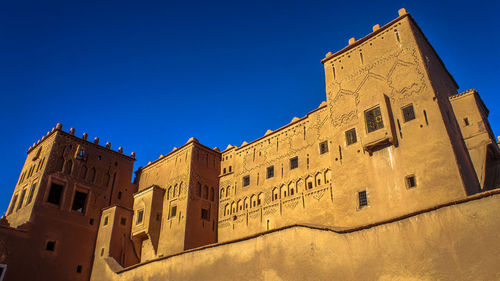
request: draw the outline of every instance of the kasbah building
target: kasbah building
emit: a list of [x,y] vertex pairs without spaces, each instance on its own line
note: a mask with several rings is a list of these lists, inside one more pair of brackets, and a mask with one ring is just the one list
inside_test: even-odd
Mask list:
[[326,100],[303,118],[293,118],[290,123],[255,140],[237,147],[230,145],[223,151],[205,146],[193,137],[178,148],[138,169],[132,183],[135,154],[124,156],[122,148],[113,151],[110,144],[101,145],[98,138],[77,137],[73,128],[65,132],[60,123],[29,149],[8,209],[0,224],[0,280],[322,280],[500,280],[500,150],[487,119],[489,112],[475,89],[457,92],[458,86],[410,14],[401,9],[397,18],[383,26],[375,25],[372,33],[359,40],[351,38],[348,46],[335,53],[328,52],[322,61],[325,70]]

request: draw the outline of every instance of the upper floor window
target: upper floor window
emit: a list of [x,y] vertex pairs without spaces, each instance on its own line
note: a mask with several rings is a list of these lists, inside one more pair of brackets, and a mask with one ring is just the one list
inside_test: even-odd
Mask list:
[[368,205],[367,196],[367,194],[365,190],[363,191],[358,192],[359,208],[361,208]]
[[210,220],[210,213],[208,209],[206,209],[202,208],[201,211],[201,218],[204,220]]
[[243,179],[243,184],[241,185],[246,186],[250,185],[250,176],[248,175],[246,176],[244,176]]
[[267,169],[266,178],[270,178],[274,177],[274,166],[269,166],[271,167],[267,167]]
[[62,195],[64,187],[63,185],[55,184],[57,183],[52,183],[50,188],[49,195],[48,194],[47,202],[58,205],[60,205],[62,197]]
[[143,221],[144,210],[142,209],[138,210],[137,213],[136,224],[141,224]]
[[172,206],[170,210],[170,218],[174,217],[176,216],[177,206]]
[[324,141],[319,144],[320,150],[320,154],[323,154],[328,152],[329,151],[328,148],[328,141]]
[[293,169],[298,168],[298,156],[291,158],[290,161],[290,169]]
[[346,142],[347,146],[348,145],[358,142],[357,141],[356,131],[355,128],[353,128],[345,132]]
[[375,108],[365,111],[365,116],[367,129],[368,133],[375,131],[384,127],[380,106],[375,107]]
[[415,114],[414,109],[412,104],[411,104],[402,108],[402,110],[404,122],[407,122],[412,120],[415,119]]
[[82,214],[85,213],[86,202],[87,198],[87,193],[76,191],[74,195],[72,210],[75,211],[82,213]]

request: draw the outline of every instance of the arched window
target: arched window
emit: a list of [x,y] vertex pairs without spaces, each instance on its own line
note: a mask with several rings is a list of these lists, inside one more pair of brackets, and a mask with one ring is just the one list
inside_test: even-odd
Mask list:
[[178,196],[177,191],[177,185],[176,183],[173,189],[172,198],[176,198],[174,197]]
[[263,193],[259,193],[258,197],[257,198],[257,205],[260,206],[263,202]]
[[237,213],[236,212],[236,204],[237,203],[233,202],[231,204],[231,214]]
[[96,170],[94,166],[90,171],[89,180],[92,184],[93,183],[95,182],[96,174]]
[[110,180],[110,176],[109,172],[107,172],[104,179],[104,184],[107,188],[109,186]]
[[172,187],[171,185],[168,189],[167,194],[167,200],[170,199],[172,199]]
[[86,178],[87,174],[87,167],[84,165],[83,164],[81,171],[81,178],[84,179]]
[[181,196],[183,187],[183,183],[181,182],[179,185],[178,196]]
[[237,203],[237,207],[238,211],[244,210],[243,209],[243,205],[242,200],[238,200]]
[[73,166],[73,162],[70,160],[68,160],[65,165],[64,172],[66,174],[70,175],[72,171]]
[[226,174],[226,168],[223,168],[223,174]]
[[302,189],[303,191],[304,189],[304,181],[303,179],[299,179],[296,184],[296,193],[300,193]]
[[294,183],[292,182],[291,181],[288,185],[288,189],[290,197],[291,195],[292,197],[295,193]]
[[230,208],[229,204],[226,204],[224,210],[224,216],[226,216],[230,214]]
[[230,196],[230,186],[228,186],[226,190],[226,197]]
[[249,199],[247,196],[244,200],[244,209],[249,209],[250,205],[249,207]]
[[325,183],[330,183],[331,179],[331,170],[329,169],[325,171],[325,175],[324,177],[325,179],[324,178]]
[[320,186],[322,182],[321,177],[322,179],[322,177],[321,173],[317,173],[315,176],[315,184],[316,186]]
[[274,200],[278,200],[279,196],[279,191],[277,187],[275,187],[272,192],[272,198],[273,202]]
[[257,203],[257,197],[254,193],[254,195],[252,195],[250,201],[251,203],[251,207],[256,207]]
[[223,187],[220,192],[220,198],[222,199],[225,193],[225,189]]
[[210,200],[213,201],[215,200],[214,188],[212,186],[210,189]]
[[200,197],[201,197],[202,193],[202,186],[200,182],[198,182],[197,185],[198,185],[197,188],[197,196]]
[[288,189],[287,186],[283,185],[280,188],[280,190],[281,198],[285,198],[286,197],[288,193]]
[[312,189],[314,185],[314,181],[312,177],[310,176],[309,175],[306,179],[306,189]]
[[61,172],[63,171],[65,159],[61,156],[58,161],[57,164],[57,171],[61,171]]
[[232,172],[232,166],[229,166],[229,172]]
[[203,198],[208,200],[208,186],[205,185],[203,189]]

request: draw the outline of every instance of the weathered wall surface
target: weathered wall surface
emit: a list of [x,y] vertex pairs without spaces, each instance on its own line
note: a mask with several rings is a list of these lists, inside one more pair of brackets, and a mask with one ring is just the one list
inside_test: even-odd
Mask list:
[[294,226],[237,242],[224,244],[193,251],[151,262],[117,274],[111,272],[107,266],[99,273],[94,272],[94,280],[294,280],[499,280],[500,242],[498,235],[500,228],[500,195],[497,189],[496,194],[423,213],[404,219],[348,233],[338,233],[331,230],[302,226]]

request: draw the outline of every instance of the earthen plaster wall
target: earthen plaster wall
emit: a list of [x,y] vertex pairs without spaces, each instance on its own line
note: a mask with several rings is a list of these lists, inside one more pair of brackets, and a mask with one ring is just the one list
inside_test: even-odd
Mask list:
[[327,227],[311,226],[295,226],[225,244],[210,246],[130,268],[116,274],[108,268],[100,273],[93,280],[256,280],[498,280],[500,276],[498,269],[500,243],[497,238],[500,227],[500,218],[496,215],[500,210],[500,196],[497,189],[494,194],[478,199],[472,198],[468,201],[443,207],[399,220],[345,233],[340,229],[332,230]]

